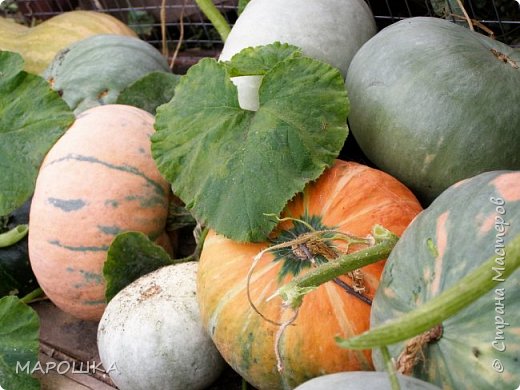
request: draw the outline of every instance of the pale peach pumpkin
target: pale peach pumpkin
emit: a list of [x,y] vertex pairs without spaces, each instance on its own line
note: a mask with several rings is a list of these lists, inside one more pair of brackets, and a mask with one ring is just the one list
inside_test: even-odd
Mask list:
[[110,243],[117,233],[124,231],[141,231],[171,250],[167,237],[164,232],[168,210],[169,184],[162,178],[153,161],[150,150],[150,136],[154,132],[152,115],[137,108],[121,105],[106,105],[93,108],[80,114],[72,126],[49,151],[40,169],[31,206],[29,229],[29,256],[34,273],[40,285],[51,301],[63,310],[79,318],[99,320],[105,307],[104,291],[105,285],[102,270]]

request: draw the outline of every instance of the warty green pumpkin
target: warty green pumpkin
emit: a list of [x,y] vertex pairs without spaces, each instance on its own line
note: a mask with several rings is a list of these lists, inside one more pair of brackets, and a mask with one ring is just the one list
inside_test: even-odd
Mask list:
[[69,130],[62,136],[45,157],[38,175],[29,218],[29,255],[32,268],[41,287],[51,301],[64,311],[82,319],[99,320],[105,307],[104,282],[102,270],[110,243],[118,233],[130,230],[143,232],[152,239],[160,241],[171,254],[169,241],[164,231],[168,212],[169,186],[159,173],[151,157],[150,138],[153,131],[153,116],[145,111],[125,105],[106,105],[93,108],[80,114]]

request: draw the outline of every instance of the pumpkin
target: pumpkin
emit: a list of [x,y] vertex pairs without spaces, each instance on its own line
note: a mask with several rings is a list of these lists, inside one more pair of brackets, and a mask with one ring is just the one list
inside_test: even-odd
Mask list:
[[[344,77],[355,52],[376,33],[376,25],[370,9],[363,0],[318,0],[303,2],[299,0],[251,0],[240,15],[226,40],[219,60],[228,60],[244,48],[269,44],[277,41],[294,45],[302,49],[305,55],[328,63],[340,69]],[[260,78],[255,76],[234,77],[233,82],[237,85],[241,107],[255,111],[258,107],[258,98],[257,94]]]
[[168,64],[166,60],[158,50],[146,42],[137,38],[114,35],[96,35],[75,43],[58,53],[43,75],[50,83],[52,88],[60,93],[71,109],[77,114],[87,109],[98,105],[115,103],[121,91],[138,79],[147,74],[155,71],[170,72]]
[[40,74],[46,69],[58,52],[73,43],[88,37],[99,34],[112,34],[136,37],[137,35],[127,25],[110,15],[92,11],[69,11],[55,16],[33,27],[29,27],[14,23],[7,18],[0,18],[0,49],[17,52],[21,54],[25,62],[24,70],[31,73]]
[[101,361],[118,388],[126,390],[139,390],[146,389],[163,390],[206,389],[218,378],[224,367],[224,362],[206,331],[201,325],[196,296],[196,284],[197,262],[187,262],[163,267],[143,276],[124,288],[109,302],[98,327],[97,340]]
[[427,205],[444,190],[456,182],[486,171],[505,169],[520,169],[520,131],[520,105],[516,104],[520,99],[520,54],[507,45],[448,21],[436,18],[418,17],[403,20],[384,29],[366,43],[355,55],[348,70],[346,85],[352,107],[348,119],[350,130],[366,155],[378,168],[389,173],[404,183]]
[[[260,389],[274,389],[297,385],[315,376],[341,371],[373,369],[369,351],[352,351],[339,348],[333,339],[336,334],[353,335],[367,330],[369,324],[370,304],[346,292],[344,284],[353,285],[352,277],[342,276],[339,281],[323,284],[305,297],[295,323],[286,329],[279,345],[284,366],[283,372],[279,374],[276,367],[275,338],[279,327],[268,322],[253,310],[247,295],[247,277],[253,258],[270,243],[237,243],[211,231],[205,240],[198,271],[197,292],[203,322],[220,352],[229,365],[250,383]],[[384,172],[355,163],[336,160],[334,166],[323,173],[318,180],[307,185],[304,191],[288,204],[283,214],[306,222],[281,223],[272,235],[272,243],[281,243],[309,232],[306,223],[318,230],[332,229],[362,237],[370,233],[374,224],[381,224],[396,234],[400,234],[421,209],[415,197],[406,187]],[[252,302],[265,317],[277,322],[286,320],[279,297],[265,302],[279,287],[297,275],[309,271],[310,262],[302,260],[301,254],[289,247],[263,256],[254,269],[249,286]],[[358,278],[365,290],[365,298],[372,297],[377,287],[384,260],[362,268]],[[333,245],[341,245],[339,241],[324,241],[323,253],[330,251]],[[324,255],[316,254],[316,262],[326,261]],[[352,245],[351,250],[359,249],[361,245]]]
[[[367,372],[361,371],[359,372],[353,371],[351,372],[344,372],[325,375],[314,378],[298,386],[295,390],[330,390],[334,389],[351,390],[362,390],[366,389],[383,390],[391,390],[391,384],[389,374],[384,372]],[[415,378],[398,374],[397,376],[401,389],[420,390],[440,390],[439,388],[426,382],[419,380]]]
[[[497,256],[490,277],[499,283],[497,287],[440,324],[436,337],[423,345],[421,354],[424,358],[417,360],[411,371],[413,375],[445,389],[515,389],[520,382],[520,272],[515,272],[503,281],[501,275],[508,263],[506,246],[511,240],[520,235],[520,171],[494,171],[484,173],[458,183],[450,187],[416,218],[406,230],[390,255],[372,306],[371,326],[376,327],[418,307],[454,285],[464,276],[493,256]],[[401,342],[389,346],[390,354],[397,360],[405,345]],[[379,354],[374,351],[376,367],[383,370],[384,364]]]
[[[19,296],[24,296],[38,287],[37,283],[29,262],[28,247],[28,237],[26,236],[19,241],[7,247],[0,247],[0,282],[0,297],[13,293]],[[14,228],[18,226],[27,224],[29,220],[29,214],[31,199],[28,199],[22,206],[15,210],[5,219],[4,224],[2,222],[2,218],[0,218],[0,233]]]
[[37,178],[29,220],[29,255],[32,268],[41,287],[51,301],[64,311],[79,318],[99,320],[105,307],[104,291],[105,283],[101,273],[109,245],[117,233],[128,230],[140,231],[168,246],[168,241],[164,232],[168,209],[169,185],[160,175],[151,157],[150,146],[150,137],[153,132],[153,116],[137,108],[121,105],[106,105],[87,110],[79,116],[71,127],[51,149],[44,159]]

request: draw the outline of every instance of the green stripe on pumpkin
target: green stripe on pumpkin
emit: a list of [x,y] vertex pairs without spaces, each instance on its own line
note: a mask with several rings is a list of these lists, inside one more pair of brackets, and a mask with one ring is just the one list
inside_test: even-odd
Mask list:
[[134,167],[127,165],[118,165],[112,164],[108,162],[100,160],[95,157],[76,154],[71,153],[63,157],[51,161],[46,165],[51,165],[66,161],[75,160],[81,162],[99,164],[111,169],[117,170],[128,173],[133,174],[142,178],[149,184],[153,187],[156,193],[163,196],[166,195],[164,190],[161,184],[151,179],[145,174]]
[[114,225],[113,226],[103,225],[98,225],[98,230],[105,234],[114,236],[120,233],[123,230],[119,227]]
[[92,306],[102,305],[106,304],[106,301],[104,300],[84,300],[83,302],[85,305]]
[[86,282],[95,284],[99,285],[104,283],[104,279],[102,275],[98,273],[91,272],[82,270],[80,270],[79,273],[82,274]]
[[125,197],[126,202],[127,201],[139,201],[139,205],[144,208],[149,208],[153,207],[157,205],[166,205],[166,201],[163,196],[159,196],[147,197],[136,195],[129,195]]
[[87,204],[84,200],[80,199],[62,199],[50,197],[47,200],[49,204],[66,212],[69,212],[76,211],[82,208]]
[[104,251],[108,251],[109,246],[108,245],[96,246],[72,246],[66,245],[62,243],[58,240],[48,240],[48,243],[55,246],[73,251],[82,252],[95,251],[93,252]]

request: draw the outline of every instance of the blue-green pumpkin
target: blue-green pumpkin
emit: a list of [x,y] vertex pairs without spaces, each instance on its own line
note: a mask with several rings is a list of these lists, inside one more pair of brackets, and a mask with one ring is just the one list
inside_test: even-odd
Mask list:
[[98,35],[76,42],[58,53],[43,75],[49,82],[52,88],[60,93],[71,109],[77,114],[89,108],[100,105],[116,103],[119,93],[128,86],[143,76],[154,71],[170,72],[167,61],[158,50],[145,41],[133,37],[113,35]]
[[443,19],[423,17],[405,19],[382,30],[362,46],[355,55],[347,71],[346,84],[351,106],[348,121],[353,135],[368,158],[380,169],[389,173],[404,183],[427,205],[444,190],[458,181],[486,171],[520,168],[520,52],[498,41]]
[[[405,231],[387,261],[378,290],[373,301],[371,316],[371,327],[375,327],[413,310],[454,285],[463,277],[495,255],[494,265],[490,270],[490,277],[498,283],[497,287],[440,324],[440,336],[424,346],[412,372],[414,376],[445,389],[516,389],[520,383],[520,270],[513,273],[506,279],[503,274],[508,265],[507,243],[520,236],[520,171],[494,171],[481,174],[453,185],[439,196],[430,206],[418,215]],[[392,356],[397,359],[404,348],[404,342],[388,346]],[[386,367],[378,351],[373,351],[374,364],[379,371]]]

